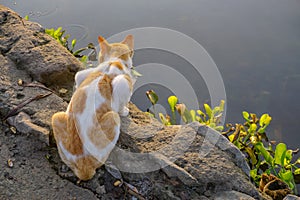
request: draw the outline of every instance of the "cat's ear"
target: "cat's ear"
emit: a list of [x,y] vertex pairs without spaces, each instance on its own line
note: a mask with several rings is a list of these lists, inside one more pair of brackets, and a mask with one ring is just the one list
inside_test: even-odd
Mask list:
[[98,41],[100,46],[101,52],[102,54],[106,54],[108,53],[110,49],[110,45],[109,44],[102,36],[98,36]]
[[121,43],[125,44],[130,48],[128,49],[133,50],[134,46],[134,42],[133,35],[127,35],[123,41]]

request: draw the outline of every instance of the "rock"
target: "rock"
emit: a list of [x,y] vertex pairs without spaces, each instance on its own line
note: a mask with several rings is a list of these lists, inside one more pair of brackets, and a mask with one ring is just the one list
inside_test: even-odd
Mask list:
[[49,145],[49,130],[45,128],[38,126],[32,123],[31,120],[30,116],[23,112],[21,112],[16,116],[15,116],[8,118],[8,123],[13,126],[20,132],[24,134],[32,134],[34,135],[43,142]]
[[0,6],[0,53],[8,59],[19,69],[26,71],[31,78],[48,86],[56,85],[65,86],[69,88],[73,87],[74,74],[82,67],[80,62],[66,50],[66,49],[50,36],[45,33],[43,28],[39,24],[24,20],[15,12],[1,5]]
[[[173,183],[164,182],[164,187],[168,188],[167,195],[171,198],[180,197],[180,192],[186,190],[186,187],[190,188],[199,195],[204,195],[208,196],[217,194],[222,191],[238,191],[254,198],[261,198],[259,193],[249,179],[249,169],[242,153],[226,139],[214,130],[196,123],[179,126],[169,126],[165,127],[156,120],[143,113],[134,105],[130,103],[130,117],[122,118],[121,134],[118,145],[119,148],[115,148],[111,154],[110,161],[122,171],[124,179],[137,181],[145,177],[154,182],[163,182],[162,173],[166,175],[167,179],[179,181],[179,184],[174,187]],[[155,191],[160,190],[160,185],[154,184]],[[148,137],[140,137],[145,131]],[[185,188],[178,187],[182,184]],[[158,193],[158,197],[162,198]],[[166,190],[161,188],[162,191]]]
[[[41,141],[37,140],[33,137],[30,138],[20,134],[15,137],[10,137],[9,133],[5,131],[3,124],[0,128],[0,139],[2,143],[0,150],[0,199],[68,199],[97,199],[92,192],[83,188],[79,187],[68,181],[59,177],[53,169],[51,165],[45,156],[48,153],[45,147]],[[13,167],[7,166],[7,161],[10,157],[13,162]],[[19,153],[13,153],[17,151]]]
[[217,200],[255,200],[254,198],[248,195],[244,194],[240,192],[234,191],[222,191],[224,192],[220,192],[214,195],[213,195],[212,199]]
[[288,195],[282,200],[300,200],[300,196],[299,198],[298,196],[289,194],[290,195]]
[[[36,99],[29,103],[29,100],[41,95],[46,95],[52,93],[45,86],[40,83],[36,82],[32,82],[29,74],[27,74],[26,70],[22,70],[17,68],[16,64],[11,61],[7,56],[0,55],[0,67],[1,71],[0,86],[0,118],[3,119],[12,116],[8,116],[9,113],[18,107],[20,108],[15,111],[17,112],[12,115],[13,116],[17,114],[22,111],[23,112],[22,116],[21,114],[15,123],[15,119],[10,119],[9,122],[18,129],[19,132],[28,134],[30,128],[33,134],[36,134],[42,137],[41,139],[45,142],[49,141],[48,137],[50,129],[51,123],[51,116],[56,112],[65,110],[68,104],[62,99],[56,95],[52,94],[44,98]],[[21,85],[18,84],[19,80],[22,80],[23,84]],[[26,115],[30,116],[30,121],[27,116],[26,120]],[[27,102],[29,104],[23,104]],[[24,119],[21,117],[25,117]],[[26,130],[24,129],[26,126]]]

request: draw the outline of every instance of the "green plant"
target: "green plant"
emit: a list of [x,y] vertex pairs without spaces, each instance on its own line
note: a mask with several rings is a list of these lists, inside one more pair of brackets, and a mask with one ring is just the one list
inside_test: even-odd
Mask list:
[[[224,106],[225,102],[222,100],[220,101],[220,105],[215,107],[212,109],[208,104],[204,104],[204,108],[205,112],[201,111],[200,109],[196,110],[189,110],[186,106],[186,105],[182,103],[178,103],[178,98],[175,96],[170,96],[168,99],[168,103],[170,107],[171,111],[171,117],[167,113],[165,116],[161,113],[159,113],[159,117],[161,121],[164,125],[175,125],[176,123],[176,110],[179,115],[180,116],[184,123],[188,123],[198,121],[199,123],[207,125],[216,130],[221,131],[223,130],[223,126],[219,125],[221,124],[222,114],[224,110]],[[158,96],[157,95],[153,90],[150,90],[145,93],[153,106],[154,107],[158,100]]]
[[[259,185],[263,173],[269,174],[273,174],[287,184],[294,193],[297,194],[296,184],[300,182],[300,168],[296,165],[300,165],[300,157],[293,163],[293,155],[299,151],[288,150],[285,143],[279,143],[275,147],[273,143],[268,141],[266,130],[272,119],[268,114],[264,114],[260,117],[253,113],[242,112],[243,117],[245,120],[245,124],[226,124],[228,131],[221,132],[224,127],[220,125],[225,102],[222,100],[219,105],[212,109],[208,104],[204,104],[204,113],[201,109],[195,110],[190,110],[182,103],[178,103],[178,98],[175,96],[169,96],[168,101],[171,111],[171,118],[169,114],[164,115],[159,112],[159,118],[164,125],[172,125],[176,124],[176,114],[175,109],[185,123],[197,121],[202,124],[208,125],[218,131],[243,152],[251,169],[249,174],[257,186]],[[158,102],[158,95],[152,90],[146,92],[146,94],[153,106]]]
[[95,46],[91,43],[90,43],[85,47],[77,49],[79,50],[74,50],[77,42],[76,38],[71,41],[71,45],[69,45],[69,42],[70,34],[65,34],[65,30],[62,29],[62,27],[58,27],[57,29],[52,28],[50,29],[45,29],[45,32],[52,37],[63,46],[71,53],[76,57],[80,58],[83,63],[86,63],[88,59],[89,58],[85,55],[81,55],[82,52],[86,50],[91,49],[95,52],[96,51]]
[[[251,169],[250,174],[257,186],[260,181],[261,177],[263,173],[272,174],[274,175],[286,183],[294,193],[297,193],[295,179],[293,177],[300,174],[300,170],[297,166],[300,162],[299,157],[296,162],[292,163],[292,158],[294,151],[287,149],[286,144],[282,143],[277,144],[274,151],[272,143],[268,143],[268,139],[266,133],[266,129],[269,125],[272,119],[268,114],[263,114],[259,119],[255,113],[250,113],[243,111],[243,117],[245,120],[245,124],[235,124],[235,127],[231,124],[227,124],[228,130],[222,133],[225,136],[243,152],[245,153],[247,161]],[[267,143],[267,146],[264,145]]]
[[146,95],[150,101],[153,107],[154,112],[153,113],[154,118],[155,116],[155,112],[156,114],[155,110],[155,106],[158,100],[158,96],[157,95],[153,90],[150,90],[146,92]]
[[171,110],[172,116],[171,120],[171,124],[175,124],[176,122],[176,120],[175,107],[178,101],[178,98],[175,96],[171,96],[168,98],[168,102]]

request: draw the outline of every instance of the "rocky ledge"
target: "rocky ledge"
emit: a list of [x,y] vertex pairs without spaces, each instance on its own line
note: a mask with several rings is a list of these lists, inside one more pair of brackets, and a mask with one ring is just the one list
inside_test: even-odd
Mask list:
[[50,124],[51,116],[56,112],[66,110],[67,102],[56,91],[65,86],[71,94],[74,74],[81,68],[80,62],[54,40],[46,34],[41,26],[35,23],[23,20],[19,15],[11,10],[0,5],[0,115],[1,121],[0,130],[0,199],[263,199],[261,195],[250,181],[249,176],[249,168],[241,152],[217,132],[207,127],[196,123],[166,127],[140,110],[134,105],[130,103],[130,116],[122,118],[121,134],[117,145],[111,154],[107,164],[99,169],[92,180],[84,182],[78,182],[75,176],[61,161],[51,135],[52,131]]

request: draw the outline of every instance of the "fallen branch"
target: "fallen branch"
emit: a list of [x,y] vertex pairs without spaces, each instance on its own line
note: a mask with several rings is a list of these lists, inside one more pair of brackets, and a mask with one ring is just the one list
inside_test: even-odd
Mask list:
[[21,85],[24,87],[38,87],[51,92],[54,93],[54,91],[44,86],[44,85],[32,83],[29,83]]
[[124,184],[123,184],[125,188],[128,193],[134,196],[140,200],[145,200],[145,198],[140,194],[136,188],[128,183],[124,182]]
[[4,121],[8,118],[13,116],[17,114],[20,110],[22,108],[33,101],[41,99],[46,97],[52,94],[52,92],[45,94],[41,94],[37,95],[34,97],[28,98],[30,99],[25,100],[18,105],[13,109],[9,111],[7,115],[1,120]]

